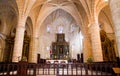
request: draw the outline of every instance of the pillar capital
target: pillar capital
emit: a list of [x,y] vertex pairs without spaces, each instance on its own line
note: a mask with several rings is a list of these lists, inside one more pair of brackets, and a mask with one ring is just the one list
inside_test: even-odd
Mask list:
[[39,39],[39,37],[37,36],[33,36],[30,38],[35,39]]
[[94,32],[92,31],[97,29],[99,31],[100,30],[99,26],[100,25],[94,22],[92,23],[90,23],[88,29],[89,27],[89,33],[93,33]]
[[16,28],[21,29],[25,30],[25,26],[24,26],[21,25]]

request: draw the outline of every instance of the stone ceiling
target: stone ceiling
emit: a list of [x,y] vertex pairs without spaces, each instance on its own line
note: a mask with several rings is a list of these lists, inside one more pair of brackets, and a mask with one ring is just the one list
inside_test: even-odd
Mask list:
[[[53,12],[58,9],[61,9],[65,11],[71,15],[75,20],[78,26],[79,25],[82,31],[83,29],[84,31],[84,26],[88,26],[90,22],[94,20],[93,16],[95,13],[96,11],[96,15],[100,18],[99,19],[100,24],[104,23],[104,20],[101,19],[104,18],[100,16],[106,16],[107,20],[106,19],[106,24],[109,25],[113,30],[113,24],[112,24],[110,12],[108,2],[107,2],[104,0],[0,0],[0,17],[1,25],[3,25],[4,21],[3,19],[4,17],[8,19],[6,20],[9,20],[9,24],[5,25],[7,26],[2,26],[0,27],[6,29],[4,28],[10,27],[10,29],[8,30],[2,30],[0,31],[6,35],[10,33],[6,31],[12,31],[10,30],[14,27],[16,27],[18,18],[22,18],[23,17],[28,18],[28,16],[31,20],[31,22],[30,26],[28,25],[31,29],[30,31],[33,31],[37,29],[39,30],[41,26],[48,16]],[[11,20],[13,21],[10,21]]]

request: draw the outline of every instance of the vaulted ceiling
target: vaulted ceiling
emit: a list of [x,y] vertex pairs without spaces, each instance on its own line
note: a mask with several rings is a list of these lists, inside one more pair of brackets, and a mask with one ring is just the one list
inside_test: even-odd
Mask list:
[[[0,29],[1,32],[7,35],[10,33],[6,31],[11,31],[12,28],[16,26],[19,19],[20,18],[24,17],[27,18],[29,17],[29,19],[25,19],[31,21],[28,25],[29,26],[31,31],[34,31],[34,29],[40,29],[40,28],[43,23],[47,18],[50,14],[59,9],[61,9],[68,13],[73,17],[76,22],[79,27],[80,25],[81,30],[84,30],[84,26],[88,26],[88,25],[92,20],[93,22],[95,18],[93,18],[95,14],[98,18],[100,23],[104,23],[104,20],[102,20],[103,17],[101,16],[106,16],[107,19],[106,22],[112,29],[113,31],[113,24],[112,24],[108,1],[102,0],[0,0],[0,28],[4,28],[2,29]],[[5,18],[8,24],[3,24],[5,20],[3,19]],[[6,28],[9,28],[9,30],[4,29]]]

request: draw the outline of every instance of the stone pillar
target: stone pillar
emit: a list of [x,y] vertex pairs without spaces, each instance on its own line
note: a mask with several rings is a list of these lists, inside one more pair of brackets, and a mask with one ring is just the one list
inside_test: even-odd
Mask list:
[[37,37],[32,37],[31,40],[30,45],[29,58],[28,62],[33,63],[37,63],[37,56],[38,46],[39,38]]
[[100,34],[99,27],[97,23],[93,23],[89,25],[91,26],[89,27],[91,35],[92,47],[93,58],[94,60],[92,61],[96,62],[100,62],[103,61],[102,50],[101,45]]
[[110,7],[112,15],[113,22],[114,24],[114,28],[116,39],[117,47],[118,53],[117,57],[118,55],[120,60],[120,0],[110,0]]
[[6,53],[5,48],[5,42],[6,36],[5,36],[1,34],[0,35],[0,62],[4,62],[5,60],[5,51]]
[[13,55],[12,62],[17,62],[21,60],[22,54],[23,45],[24,35],[25,27],[25,23],[26,19],[24,18],[19,18],[18,24],[16,30],[15,40],[14,44]]
[[3,60],[3,55],[2,44],[2,39],[0,35],[0,62],[4,61]]
[[90,39],[88,37],[84,37],[83,42],[83,54],[84,62],[87,62],[88,58],[92,58],[92,47],[91,49]]

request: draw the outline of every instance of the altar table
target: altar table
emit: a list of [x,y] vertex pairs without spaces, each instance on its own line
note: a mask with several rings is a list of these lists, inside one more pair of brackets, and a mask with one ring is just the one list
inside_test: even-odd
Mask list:
[[58,64],[63,63],[68,63],[68,60],[46,60],[46,63],[54,63]]

